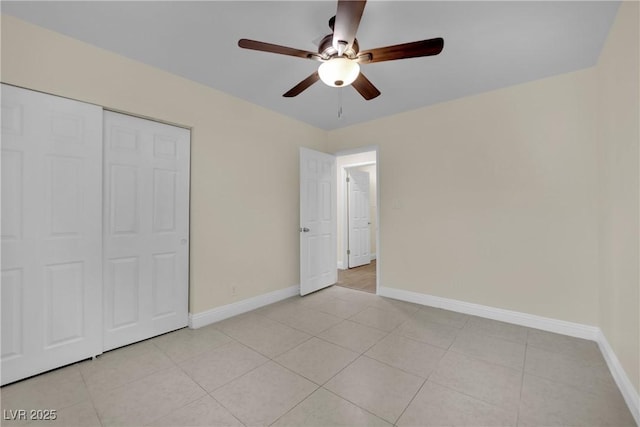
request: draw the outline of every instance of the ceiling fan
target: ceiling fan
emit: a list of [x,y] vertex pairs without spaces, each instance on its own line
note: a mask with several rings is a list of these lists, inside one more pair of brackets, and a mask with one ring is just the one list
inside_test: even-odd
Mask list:
[[341,87],[352,85],[366,100],[370,100],[380,95],[380,91],[368,80],[360,70],[360,64],[364,64],[416,57],[431,56],[439,54],[443,48],[444,42],[442,38],[437,38],[360,51],[358,41],[355,36],[366,4],[366,0],[338,0],[336,15],[329,20],[329,25],[332,30],[332,34],[326,35],[320,43],[317,53],[264,42],[246,39],[240,39],[237,44],[242,48],[291,56],[322,62],[317,71],[310,75],[284,94],[283,97],[295,97],[319,80],[332,87]]

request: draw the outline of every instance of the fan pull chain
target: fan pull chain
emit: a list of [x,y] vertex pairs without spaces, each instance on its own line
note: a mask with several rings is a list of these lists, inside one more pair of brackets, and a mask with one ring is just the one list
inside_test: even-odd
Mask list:
[[338,106],[337,117],[339,121],[341,119],[343,114],[342,103],[342,93],[343,89],[342,88],[338,88]]

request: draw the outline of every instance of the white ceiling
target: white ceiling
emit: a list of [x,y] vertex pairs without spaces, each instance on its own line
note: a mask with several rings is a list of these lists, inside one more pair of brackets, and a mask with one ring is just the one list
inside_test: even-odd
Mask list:
[[[57,1],[31,2],[1,1],[2,12],[198,82],[324,129],[333,129],[453,99],[592,66],[597,60],[620,3],[616,1],[495,1],[370,1],[366,7],[357,35],[361,50],[442,36],[445,41],[443,52],[437,56],[363,65],[362,70],[383,94],[367,102],[352,88],[330,88],[319,82],[295,98],[283,98],[282,94],[314,71],[318,62],[237,48],[238,39],[247,38],[314,51],[321,36],[329,33],[328,20],[335,13],[336,1],[221,1],[61,2]],[[343,109],[343,118],[336,117],[340,101]]]

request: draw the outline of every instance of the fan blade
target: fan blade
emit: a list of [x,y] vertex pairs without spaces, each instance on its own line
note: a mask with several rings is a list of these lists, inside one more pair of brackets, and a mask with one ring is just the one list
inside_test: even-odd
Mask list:
[[358,56],[358,62],[367,63],[381,62],[400,59],[438,55],[442,51],[444,43],[443,38],[435,38],[433,39],[425,40],[372,49],[360,52]]
[[366,100],[370,100],[377,97],[381,94],[379,90],[361,73],[352,84],[352,85]]
[[240,39],[238,42],[238,46],[242,48],[285,55],[308,59],[319,59],[319,55],[315,53],[307,51],[284,46],[247,39]]
[[333,38],[332,43],[334,48],[338,49],[339,42],[345,42],[347,48],[352,46],[354,41],[359,24],[366,4],[366,0],[361,0],[357,1],[353,0],[339,0],[338,3],[333,32]]
[[320,78],[318,72],[316,71],[308,77],[299,83],[283,95],[285,97],[294,97],[298,95],[312,85],[317,82]]

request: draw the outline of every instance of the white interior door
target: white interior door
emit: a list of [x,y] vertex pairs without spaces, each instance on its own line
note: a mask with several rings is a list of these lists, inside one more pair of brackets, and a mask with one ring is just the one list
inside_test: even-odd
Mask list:
[[188,321],[188,269],[190,132],[184,129],[113,112],[105,112],[104,123],[105,198],[104,205],[104,282],[105,317],[104,348],[108,350],[186,326]]
[[369,202],[370,192],[369,172],[350,170],[348,181],[348,203],[349,239],[348,250],[349,268],[370,264],[371,260],[370,253],[370,206]]
[[336,245],[337,227],[336,196],[337,181],[336,176],[336,161],[335,156],[303,148],[300,148],[300,288],[300,295],[305,295],[336,283],[337,279],[337,249]]
[[2,237],[1,320],[2,324],[1,371],[2,385],[7,383],[102,353],[102,108],[96,106],[14,87],[2,84],[2,188],[1,231]]

